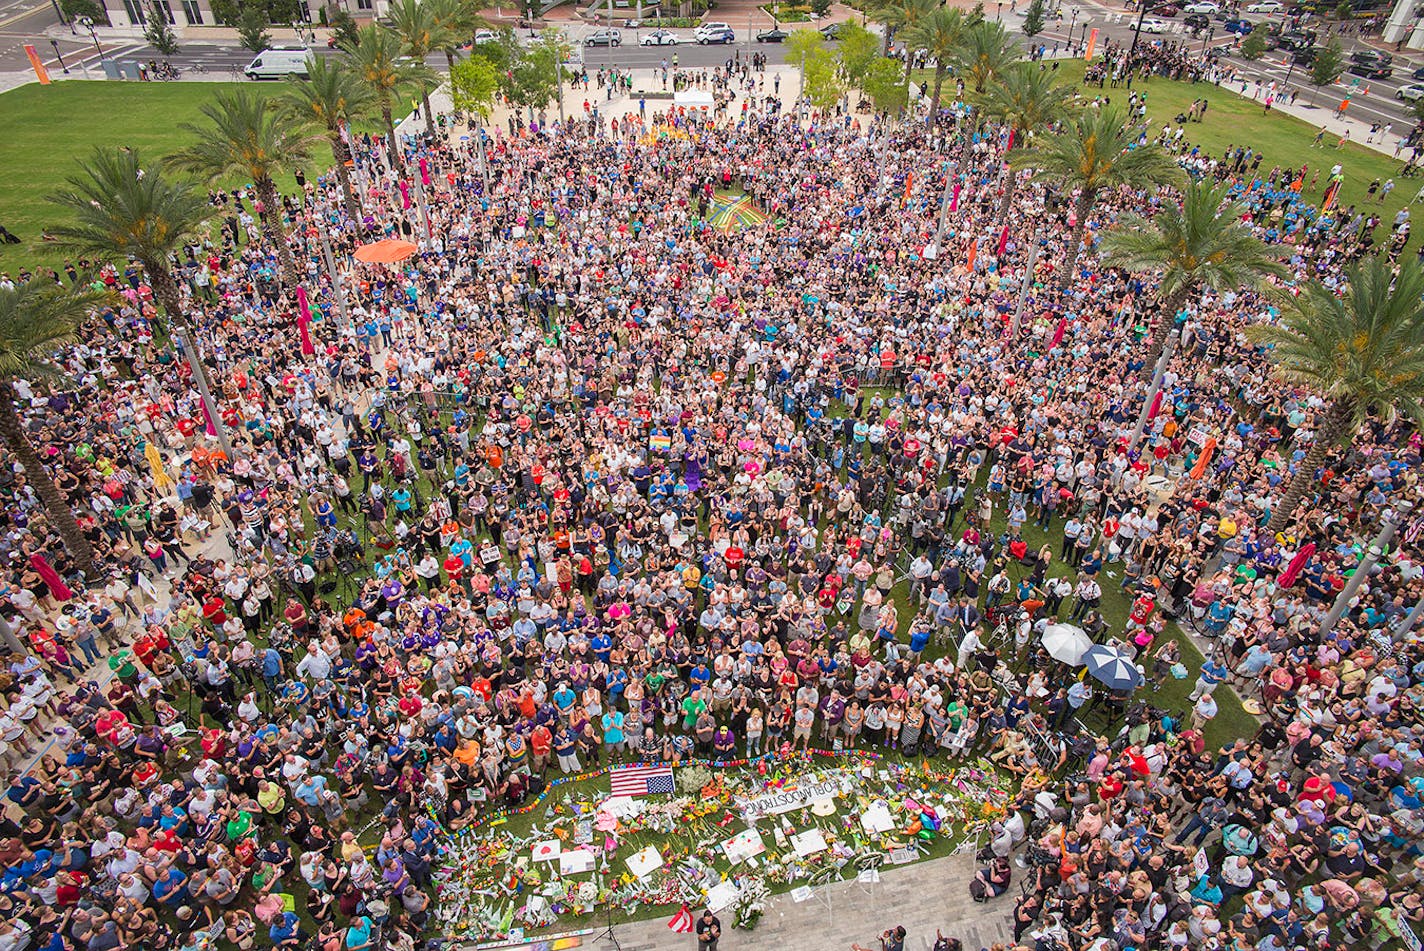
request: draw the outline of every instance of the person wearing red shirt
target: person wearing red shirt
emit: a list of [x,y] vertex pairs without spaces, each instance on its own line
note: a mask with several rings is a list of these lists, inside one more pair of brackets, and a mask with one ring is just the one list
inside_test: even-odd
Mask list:
[[552,750],[552,733],[545,724],[538,724],[530,735],[529,742],[531,754],[531,766],[536,774],[541,774],[548,767]]
[[473,691],[480,696],[487,702],[491,700],[492,696],[492,684],[489,678],[482,676],[477,676],[471,681],[470,686]]
[[418,694],[413,691],[409,691],[398,701],[398,708],[403,716],[410,717],[414,717],[418,716],[422,708],[422,702]]

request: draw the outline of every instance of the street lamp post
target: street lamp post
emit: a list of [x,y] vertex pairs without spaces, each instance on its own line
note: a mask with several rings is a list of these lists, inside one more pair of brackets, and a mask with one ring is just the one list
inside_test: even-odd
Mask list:
[[89,16],[79,16],[76,21],[80,27],[87,30],[90,34],[101,62],[101,64],[104,58],[104,54],[97,36],[94,22]]
[[1067,41],[1068,48],[1071,49],[1073,45],[1073,36],[1075,28],[1076,20],[1079,11],[1077,7],[1072,7],[1070,13],[1070,28]]
[[53,48],[58,62],[61,67],[64,74],[69,74],[70,70],[64,62],[62,56],[57,40],[51,38],[49,41]]
[[1128,53],[1128,63],[1130,68],[1132,56],[1139,42],[1143,20],[1149,9],[1154,9],[1162,4],[1158,2],[1150,2],[1150,0],[1140,0],[1140,7],[1139,16],[1133,31],[1133,38]]

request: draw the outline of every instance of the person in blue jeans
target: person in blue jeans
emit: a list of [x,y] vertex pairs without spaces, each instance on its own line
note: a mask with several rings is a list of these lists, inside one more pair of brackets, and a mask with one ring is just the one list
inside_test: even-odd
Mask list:
[[1192,834],[1196,836],[1194,845],[1200,846],[1211,832],[1222,824],[1227,817],[1228,811],[1225,801],[1219,797],[1212,796],[1204,799],[1189,823],[1177,835],[1174,840],[1178,845],[1183,844]]

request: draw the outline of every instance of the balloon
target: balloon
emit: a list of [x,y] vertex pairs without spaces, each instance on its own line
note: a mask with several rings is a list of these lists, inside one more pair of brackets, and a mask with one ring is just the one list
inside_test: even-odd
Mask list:
[[917,819],[910,824],[907,831],[912,835],[919,834],[922,830],[922,823]]
[[936,831],[929,829],[923,829],[918,834],[919,838],[925,841],[932,841],[936,835]]

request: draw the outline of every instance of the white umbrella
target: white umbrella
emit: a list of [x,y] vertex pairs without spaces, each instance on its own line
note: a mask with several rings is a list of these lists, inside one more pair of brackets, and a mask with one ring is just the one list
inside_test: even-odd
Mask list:
[[1079,665],[1083,656],[1094,644],[1083,629],[1069,624],[1059,623],[1046,626],[1040,639],[1048,654],[1055,659],[1070,665]]

